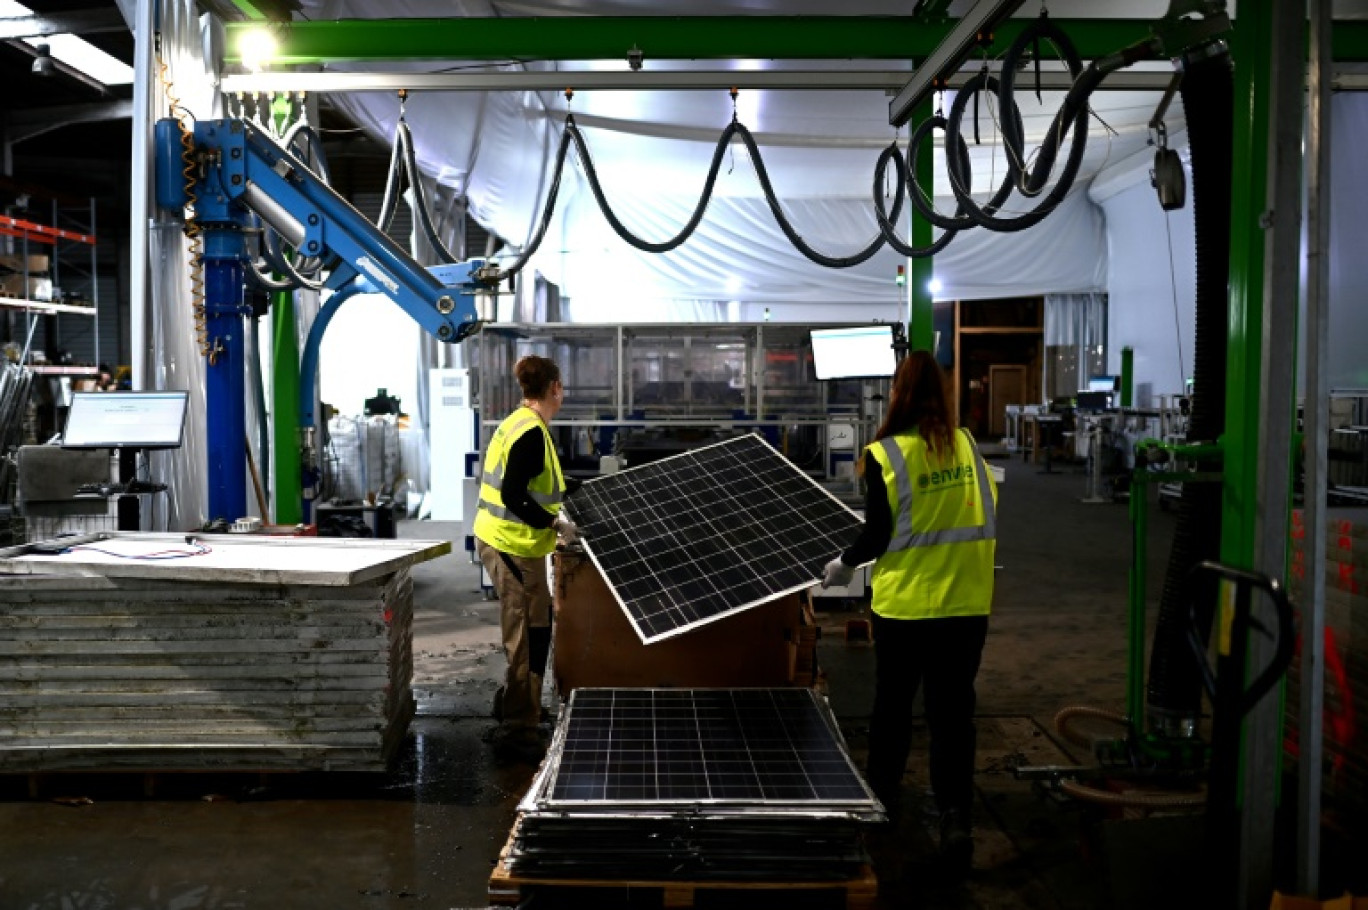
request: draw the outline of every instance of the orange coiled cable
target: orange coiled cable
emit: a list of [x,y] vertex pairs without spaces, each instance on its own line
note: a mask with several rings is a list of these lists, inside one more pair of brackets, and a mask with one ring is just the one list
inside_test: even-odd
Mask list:
[[220,348],[218,344],[211,345],[208,335],[205,286],[203,270],[201,230],[196,217],[197,196],[195,192],[196,176],[195,148],[192,131],[184,119],[190,113],[181,105],[168,76],[168,64],[158,55],[159,75],[170,114],[174,117],[180,129],[183,167],[182,171],[187,199],[185,214],[184,232],[187,238],[190,256],[190,283],[196,340],[201,355],[208,358],[210,365],[214,365]]

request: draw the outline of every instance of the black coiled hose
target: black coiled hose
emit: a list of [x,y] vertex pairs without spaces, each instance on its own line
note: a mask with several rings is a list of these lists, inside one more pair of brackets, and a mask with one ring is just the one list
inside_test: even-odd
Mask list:
[[[541,243],[551,219],[569,143],[574,143],[600,211],[619,238],[642,252],[663,253],[676,249],[696,231],[710,201],[723,157],[733,138],[740,138],[751,157],[772,216],[790,243],[810,261],[828,268],[848,268],[868,261],[887,243],[905,257],[924,258],[940,252],[959,231],[979,226],[998,231],[1017,231],[1032,226],[1048,215],[1069,192],[1080,169],[1087,142],[1088,98],[1109,72],[1149,55],[1149,44],[1137,45],[1085,69],[1072,42],[1044,14],[1018,36],[1004,56],[1002,77],[979,74],[957,93],[948,121],[938,115],[922,123],[910,136],[906,162],[899,156],[896,145],[886,148],[877,160],[873,182],[873,200],[879,232],[862,250],[846,257],[821,253],[806,242],[786,216],[773,187],[759,149],[751,133],[733,117],[718,139],[701,195],[689,220],[673,237],[655,242],[633,234],[614,213],[604,192],[585,141],[571,114],[566,120],[552,182],[537,232],[514,263],[486,280],[499,281],[518,273]],[[1025,167],[1024,129],[1012,95],[1015,66],[1028,45],[1038,46],[1043,39],[1057,46],[1075,80],[1031,169]],[[998,95],[1009,166],[1003,182],[988,203],[981,206],[971,199],[972,169],[967,148],[959,130],[966,104],[987,91]],[[915,182],[916,158],[920,143],[937,127],[947,132],[946,160],[958,206],[954,216],[939,215]],[[379,222],[385,228],[396,206],[401,169],[415,182],[418,173],[410,130],[401,118]],[[895,229],[905,192],[917,212],[945,233],[932,244],[918,249],[903,241]],[[1053,189],[1029,212],[1008,219],[996,215],[1014,189],[1029,197],[1040,194],[1051,177],[1060,146],[1068,133],[1074,135],[1069,154]],[[437,238],[422,204],[417,217],[431,244],[447,262],[452,258]],[[895,165],[894,211],[888,213],[881,192],[890,162]]]
[[433,224],[421,191],[420,175],[410,128],[402,116],[398,123],[387,182],[377,223],[382,231],[388,231],[396,211],[400,190],[401,174],[406,174],[414,191],[416,216],[421,230],[437,256],[444,263],[454,263],[456,259],[440,240]]
[[[1233,84],[1229,55],[1221,46],[1217,53],[1187,61],[1181,87],[1190,147],[1197,262],[1194,384],[1187,438],[1188,443],[1214,442],[1224,431],[1231,200],[1229,170],[1232,152]],[[1151,657],[1147,696],[1151,720],[1172,732],[1185,721],[1195,721],[1201,709],[1201,674],[1186,640],[1188,602],[1197,597],[1199,631],[1204,643],[1209,637],[1216,595],[1214,579],[1200,592],[1186,588],[1189,570],[1201,560],[1220,560],[1222,491],[1220,483],[1185,483],[1181,497]]]
[[[882,234],[889,244],[899,253],[910,258],[923,258],[933,256],[942,250],[958,233],[954,230],[945,230],[939,238],[926,247],[914,247],[902,241],[892,220],[899,208],[895,204],[895,214],[891,217],[886,211],[881,191],[884,185],[887,165],[893,162],[897,186],[907,187],[911,199],[920,199],[918,187],[910,178],[908,169],[896,145],[891,145],[882,152],[876,164],[873,186],[873,199],[876,213]],[[909,149],[909,156],[915,156],[915,145]],[[913,157],[911,166],[915,168],[915,157]],[[901,201],[901,189],[897,197]]]
[[[954,128],[944,117],[936,116],[922,122],[910,136],[907,157],[907,170],[915,175],[921,141],[931,130],[940,129],[946,134],[947,162],[951,157],[950,149],[954,144],[956,164],[948,169],[952,183],[962,183],[965,195],[956,194],[959,201],[956,216],[943,216],[935,210],[932,199],[925,198],[915,186],[911,186],[911,197],[915,209],[934,225],[948,231],[968,230],[979,224],[965,204],[972,181],[972,167],[967,146],[959,130],[959,118],[954,119]],[[969,79],[961,89],[952,108],[952,115],[957,104],[961,111],[965,102],[977,93],[987,91],[1007,98],[1014,108],[1014,101],[1000,93],[998,80],[984,72]],[[981,208],[968,199],[979,217],[991,216],[1013,192],[1013,178],[1008,174],[992,198]]]

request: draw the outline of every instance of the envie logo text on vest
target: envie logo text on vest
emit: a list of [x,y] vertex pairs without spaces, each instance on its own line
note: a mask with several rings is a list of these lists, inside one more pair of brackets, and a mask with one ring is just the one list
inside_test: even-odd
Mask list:
[[934,487],[946,489],[971,483],[974,479],[974,467],[971,461],[957,465],[951,468],[919,474],[917,481],[918,488],[924,491]]

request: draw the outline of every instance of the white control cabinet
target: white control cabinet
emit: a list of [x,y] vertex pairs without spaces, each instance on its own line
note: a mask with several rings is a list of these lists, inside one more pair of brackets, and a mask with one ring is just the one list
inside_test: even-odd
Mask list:
[[430,434],[430,470],[433,520],[462,521],[466,518],[466,497],[470,494],[467,479],[467,463],[474,471],[478,467],[468,456],[474,453],[478,461],[477,413],[474,407],[473,370],[466,368],[445,368],[429,370]]

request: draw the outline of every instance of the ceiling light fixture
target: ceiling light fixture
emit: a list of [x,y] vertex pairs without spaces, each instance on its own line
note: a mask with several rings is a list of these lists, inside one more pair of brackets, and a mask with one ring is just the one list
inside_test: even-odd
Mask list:
[[35,75],[46,77],[52,76],[56,70],[55,64],[51,54],[50,46],[45,43],[36,45],[34,58],[31,67],[31,72]]
[[[133,83],[133,68],[75,34],[61,33],[12,39],[7,43],[34,55],[36,59],[33,72],[42,76],[60,72],[85,82],[98,91],[105,92],[108,86]],[[15,0],[0,0],[0,18],[15,18],[38,17],[37,13]],[[41,71],[36,62],[45,55],[51,63],[51,69],[46,63]],[[45,54],[39,48],[46,48]]]
[[258,73],[276,58],[278,51],[278,43],[273,33],[268,28],[255,28],[243,33],[239,41],[238,50],[243,65],[249,72]]

